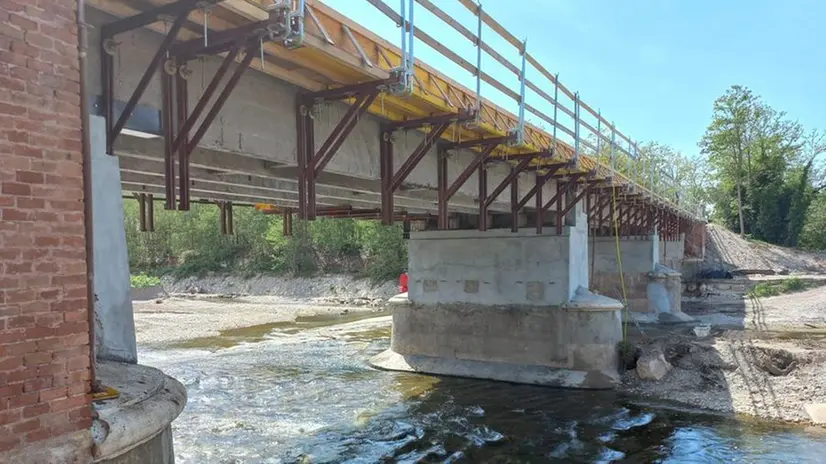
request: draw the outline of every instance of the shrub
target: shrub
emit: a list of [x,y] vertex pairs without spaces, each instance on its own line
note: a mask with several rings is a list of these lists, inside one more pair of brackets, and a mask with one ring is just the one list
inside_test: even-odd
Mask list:
[[136,288],[146,288],[158,285],[160,285],[161,281],[158,277],[145,274],[138,274],[136,275],[131,275],[130,277],[131,287]]

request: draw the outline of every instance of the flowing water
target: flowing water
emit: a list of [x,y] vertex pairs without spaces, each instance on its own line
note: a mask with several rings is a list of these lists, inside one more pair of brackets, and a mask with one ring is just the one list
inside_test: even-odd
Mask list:
[[189,391],[188,407],[174,423],[176,463],[260,463],[489,462],[743,462],[826,463],[826,433],[819,430],[727,418],[648,405],[612,392],[573,391],[472,380],[380,371],[368,367],[367,359],[389,347],[389,317],[362,320],[354,316],[343,320],[306,319],[292,325],[262,326],[171,347],[141,348],[141,363],[160,368],[182,382]]

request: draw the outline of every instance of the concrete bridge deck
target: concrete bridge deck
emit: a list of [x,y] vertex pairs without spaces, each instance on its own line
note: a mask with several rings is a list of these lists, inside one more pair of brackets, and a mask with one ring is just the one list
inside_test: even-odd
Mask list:
[[[330,90],[392,81],[404,58],[402,50],[321,2],[312,0],[304,5],[302,46],[291,48],[278,41],[261,41],[262,50],[234,55],[235,62],[252,53],[245,70],[215,119],[206,125],[203,136],[184,162],[181,154],[165,154],[165,138],[152,140],[132,135],[164,136],[163,114],[180,112],[165,109],[163,79],[153,75],[123,134],[115,135],[113,152],[120,156],[123,190],[169,197],[167,208],[186,190],[187,197],[248,203],[270,203],[293,209],[348,206],[419,213],[463,213],[482,217],[480,203],[485,203],[485,212],[515,216],[519,211],[533,215],[544,198],[548,215],[569,209],[568,200],[588,201],[596,228],[611,229],[607,211],[616,204],[608,199],[614,191],[620,220],[628,220],[630,227],[659,221],[663,233],[683,233],[696,218],[687,208],[631,180],[631,166],[618,160],[633,157],[632,141],[561,83],[526,51],[524,60],[548,80],[538,84],[523,78],[524,86],[538,95],[536,102],[501,83],[480,67],[479,79],[517,102],[524,101],[524,111],[553,128],[547,132],[466,88],[442,72],[418,60],[412,65],[408,93],[391,92],[384,85],[376,95],[354,92],[311,107],[316,149],[355,112],[356,122],[324,167],[305,180],[306,166],[301,167],[302,136],[295,100],[311,91],[314,98]],[[106,114],[105,96],[111,91],[113,106],[110,126],[141,80],[163,37],[174,24],[173,6],[187,1],[153,0],[90,0],[99,14],[91,14],[93,44],[108,42],[100,33],[121,20],[167,7],[165,21],[147,21],[141,28],[117,30],[105,48],[92,47],[90,91],[99,114]],[[211,96],[208,84],[229,52],[184,54],[207,37],[207,42],[270,17],[265,0],[224,0],[207,9],[190,7],[171,46],[178,67],[185,67],[185,114],[197,106],[203,95]],[[383,159],[403,170],[409,155],[424,144],[426,149],[389,196],[382,181]],[[474,74],[477,67],[418,28],[414,37]],[[522,44],[500,24],[469,1],[462,0],[467,9],[521,53]],[[474,41],[476,36],[429,1],[417,0],[418,4],[445,21],[446,25]],[[445,116],[454,118],[437,135],[441,142],[461,147],[443,157],[430,140]],[[505,139],[511,135],[518,139],[494,145],[476,180],[475,170],[485,146],[471,141]],[[483,51],[511,72],[520,74],[520,70],[482,40]],[[394,126],[391,155],[383,156],[380,139],[387,124]],[[380,0],[368,1],[399,25],[403,21],[398,13]],[[615,150],[618,168],[613,173],[606,158],[591,156]],[[510,202],[502,193],[511,170],[516,170]],[[569,198],[558,190],[592,190]],[[303,187],[314,190],[315,201],[306,200]],[[535,196],[538,176],[549,175]],[[460,123],[462,113],[475,112],[472,120]],[[173,180],[165,171],[171,155]],[[552,116],[540,110],[551,105]],[[305,2],[291,1],[293,10]],[[192,138],[194,127],[185,132]]]

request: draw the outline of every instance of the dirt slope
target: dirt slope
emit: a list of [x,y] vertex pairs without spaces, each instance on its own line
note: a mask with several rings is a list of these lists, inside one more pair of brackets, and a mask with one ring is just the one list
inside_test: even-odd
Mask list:
[[796,272],[822,273],[826,272],[826,257],[821,253],[814,253],[743,239],[737,234],[719,225],[709,224],[704,267],[708,269],[719,268],[727,270],[745,269],[750,270],[764,270]]

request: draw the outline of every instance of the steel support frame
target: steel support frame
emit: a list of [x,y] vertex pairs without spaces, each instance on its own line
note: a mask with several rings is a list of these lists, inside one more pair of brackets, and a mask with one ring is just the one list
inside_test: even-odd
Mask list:
[[[572,161],[564,161],[550,164],[544,166],[545,172],[541,173],[537,171],[535,175],[535,183],[527,193],[514,206],[512,203],[512,213],[516,219],[520,210],[525,207],[531,198],[535,198],[536,205],[535,209],[536,213],[535,221],[537,234],[541,234],[542,230],[543,214],[541,210],[542,206],[542,189],[548,180],[554,177],[559,170],[565,167],[572,167]],[[530,169],[525,167],[524,172]]]
[[[101,66],[103,94],[103,109],[107,132],[107,152],[114,155],[113,146],[155,74],[162,68],[161,77],[162,103],[161,108],[164,140],[165,178],[165,209],[189,210],[190,204],[189,157],[219,113],[254,57],[258,54],[265,38],[270,40],[284,36],[289,32],[278,26],[287,24],[284,10],[272,9],[269,19],[214,33],[212,45],[204,46],[202,38],[180,43],[173,43],[191,11],[210,3],[218,3],[218,0],[182,0],[101,26]],[[117,34],[145,26],[158,20],[161,15],[173,15],[175,19],[145,71],[118,119],[114,121],[114,80],[113,57],[107,53],[105,43]],[[198,100],[191,115],[188,110],[189,99],[184,71],[188,61],[199,57],[227,52],[221,65],[208,86]],[[230,66],[242,51],[246,54],[210,107],[209,104]],[[181,199],[176,206],[176,155],[178,170],[178,190]],[[170,66],[161,67],[166,60]],[[196,132],[190,137],[193,128]]]
[[[187,18],[189,13],[198,6],[200,0],[182,0],[130,17],[121,19],[102,26],[100,46],[102,95],[102,106],[106,127],[106,148],[108,154],[114,155],[113,145],[125,126],[168,53],[171,46]],[[143,27],[157,21],[160,16],[171,16],[175,18],[172,24],[132,93],[119,117],[115,121],[114,106],[114,58],[107,50],[106,43],[113,40],[115,35]]]
[[[557,183],[557,190],[555,194],[551,199],[540,206],[539,207],[537,214],[543,217],[550,208],[552,204],[557,203],[557,220],[556,229],[557,235],[562,235],[562,221],[563,217],[561,213],[563,208],[562,205],[562,200],[578,183],[579,179],[586,175],[583,173],[574,173],[569,175],[566,181]],[[541,232],[541,228],[539,224],[537,224],[537,229],[540,234]],[[541,203],[538,200],[538,205]]]
[[[298,170],[299,219],[312,220],[316,218],[318,209],[316,205],[316,179],[333,157],[381,92],[389,88],[399,80],[396,76],[391,78],[315,92],[306,92],[298,95],[296,101],[297,156]],[[313,109],[316,104],[326,101],[340,101],[351,97],[356,100],[316,151]]]
[[[439,140],[451,124],[475,120],[475,112],[466,110],[461,110],[457,113],[438,115],[424,118],[383,124],[380,134],[380,165],[381,187],[381,219],[383,224],[392,225],[395,217],[394,197],[395,193],[410,174]],[[394,158],[393,135],[395,131],[421,129],[425,127],[431,127],[430,131],[426,133],[420,143],[406,159],[397,173],[394,166]]]
[[[589,194],[592,189],[604,180],[590,180],[586,182],[584,187],[574,198],[574,199],[568,202],[561,212],[561,214],[563,217],[569,213],[571,209],[573,209],[575,205],[581,201],[585,196]],[[590,206],[590,198],[588,202]]]
[[219,209],[220,228],[222,235],[234,235],[233,212],[233,205],[231,201],[217,201],[215,202]]
[[132,196],[137,200],[139,208],[139,230],[142,232],[155,232],[154,215],[154,198],[153,194],[141,193],[134,192]]
[[[449,186],[447,169],[448,157],[447,151],[452,148],[457,148],[457,144],[447,144],[439,147],[437,157],[438,213],[437,217],[438,229],[443,230],[448,229],[448,205],[449,201],[472,175],[474,171],[479,171],[480,181],[479,185],[480,203],[480,214],[484,207],[484,202],[480,200],[487,197],[487,188],[485,163],[490,157],[492,153],[501,142],[489,142],[490,139],[481,139],[485,141],[480,144],[481,151],[475,153],[474,158]],[[480,216],[479,223],[483,224],[487,219]],[[469,148],[474,145],[464,145],[460,148]]]
[[518,211],[519,213],[518,180],[519,176],[533,161],[538,154],[530,154],[527,156],[522,156],[516,165],[511,164],[509,172],[503,180],[495,187],[491,193],[487,194],[487,170],[484,162],[479,168],[479,215],[478,228],[481,232],[487,230],[487,213],[490,206],[504,191],[510,185],[511,232],[518,232]]

